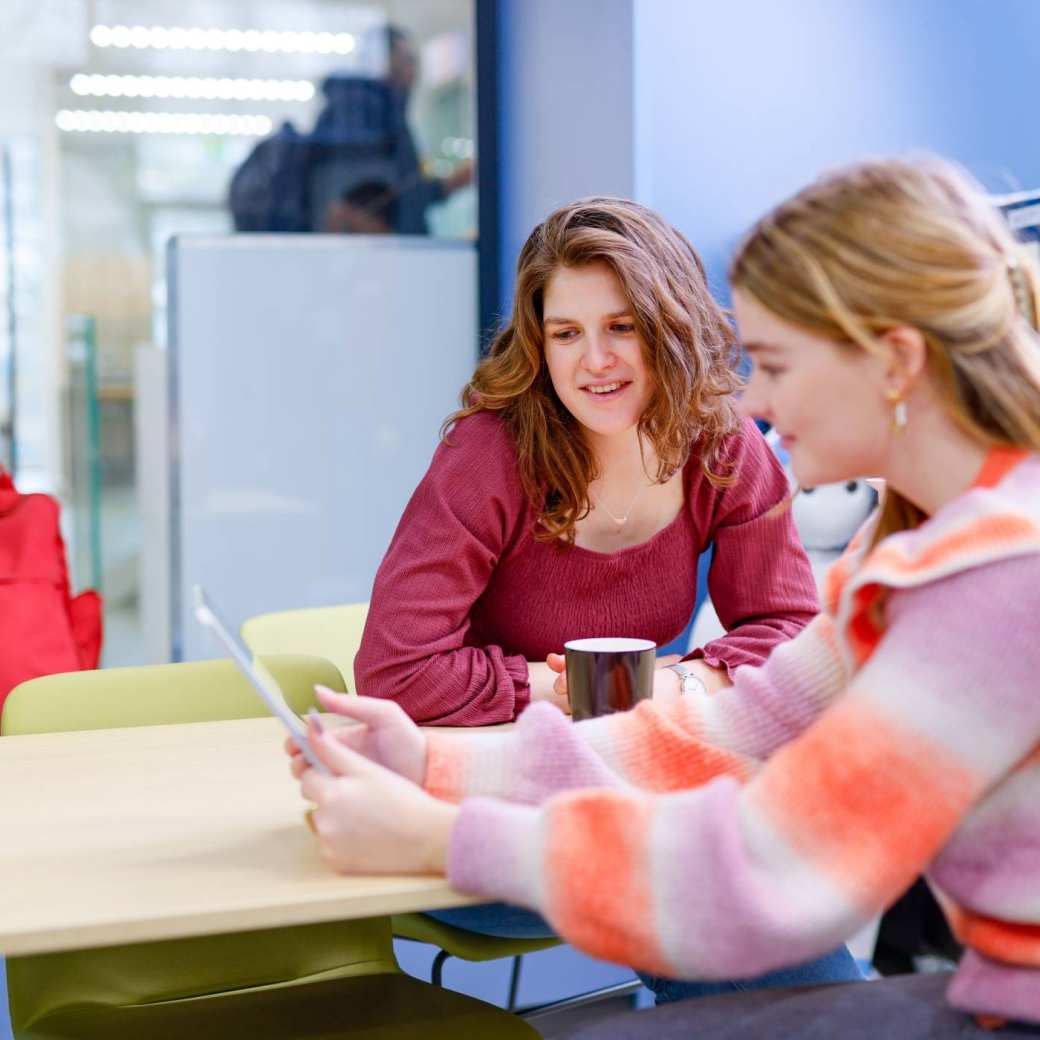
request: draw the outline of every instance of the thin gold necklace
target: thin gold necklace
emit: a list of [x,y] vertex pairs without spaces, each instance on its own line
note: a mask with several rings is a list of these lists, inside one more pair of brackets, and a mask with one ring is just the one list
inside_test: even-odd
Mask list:
[[639,489],[622,517],[616,517],[595,492],[589,487],[589,493],[598,507],[602,509],[619,528],[624,526],[628,520],[635,506],[641,497],[650,485],[645,485]]

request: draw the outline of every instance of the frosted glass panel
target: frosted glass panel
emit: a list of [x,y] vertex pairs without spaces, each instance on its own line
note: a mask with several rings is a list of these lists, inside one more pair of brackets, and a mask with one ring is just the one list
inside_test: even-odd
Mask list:
[[234,625],[257,612],[367,600],[376,569],[408,497],[429,463],[443,418],[454,409],[476,358],[476,257],[471,244],[388,237],[234,236],[175,240],[171,245],[169,381],[171,398],[173,655],[187,660],[216,654],[187,612],[187,590],[193,582],[203,582]]

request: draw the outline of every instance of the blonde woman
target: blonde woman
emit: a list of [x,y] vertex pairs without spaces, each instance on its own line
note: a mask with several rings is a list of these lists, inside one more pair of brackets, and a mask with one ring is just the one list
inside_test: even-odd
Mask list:
[[534,706],[511,733],[468,740],[418,731],[394,706],[342,698],[325,702],[365,725],[320,740],[321,754],[340,777],[302,773],[325,857],[340,871],[445,871],[459,889],[537,909],[575,946],[655,973],[692,978],[748,975],[812,956],[853,933],[926,871],[966,952],[956,972],[789,993],[784,1000],[749,995],[675,1005],[596,1027],[594,1037],[938,1036],[1034,1035],[1040,1027],[1040,676],[1040,365],[1036,275],[978,186],[954,166],[935,160],[872,162],[846,169],[809,186],[761,220],[737,253],[730,270],[740,335],[755,363],[744,405],[783,433],[798,481],[811,484],[872,475],[888,484],[880,512],[832,573],[823,614],[759,668],[740,669],[726,690],[573,725],[547,706]]

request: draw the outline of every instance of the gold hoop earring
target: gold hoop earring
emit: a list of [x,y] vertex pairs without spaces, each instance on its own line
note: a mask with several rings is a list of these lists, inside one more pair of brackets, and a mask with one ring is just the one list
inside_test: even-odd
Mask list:
[[902,397],[899,391],[893,388],[889,388],[885,393],[885,397],[892,405],[892,430],[898,433],[905,430],[908,420],[908,414],[907,403]]

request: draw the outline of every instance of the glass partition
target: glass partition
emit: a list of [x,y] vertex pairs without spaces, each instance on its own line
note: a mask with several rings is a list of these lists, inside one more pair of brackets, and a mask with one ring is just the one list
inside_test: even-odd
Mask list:
[[66,384],[64,424],[66,432],[66,503],[67,547],[71,581],[74,589],[93,588],[103,593],[102,547],[100,406],[98,394],[95,325],[93,317],[88,315],[69,315],[66,324]]
[[0,140],[0,463],[12,470],[22,491],[55,490],[58,482],[54,473],[48,473],[49,408],[46,399],[46,374],[49,358],[43,344],[45,320],[43,315],[46,277],[42,228],[39,146],[31,137],[20,135]]
[[13,473],[17,463],[14,434],[16,375],[16,357],[14,346],[16,339],[16,324],[14,300],[13,183],[11,156],[7,145],[0,147],[0,464]]
[[[92,351],[95,392],[90,412],[86,369],[68,357],[54,362],[65,403],[64,469],[77,580],[97,579],[105,589],[106,663],[146,663],[139,620],[138,577],[141,531],[135,472],[135,361],[142,348],[166,346],[166,246],[172,235],[219,235],[236,231],[372,235],[404,234],[472,240],[477,238],[477,197],[471,174],[475,157],[475,0],[263,0],[93,0],[79,57],[51,65],[46,95],[52,99],[43,183],[54,213],[55,262],[47,271],[55,312],[53,340],[69,315],[93,315],[89,333],[78,317],[70,327],[73,355]],[[28,342],[18,358],[61,355],[60,345],[31,351]],[[92,422],[93,443],[80,434]]]

